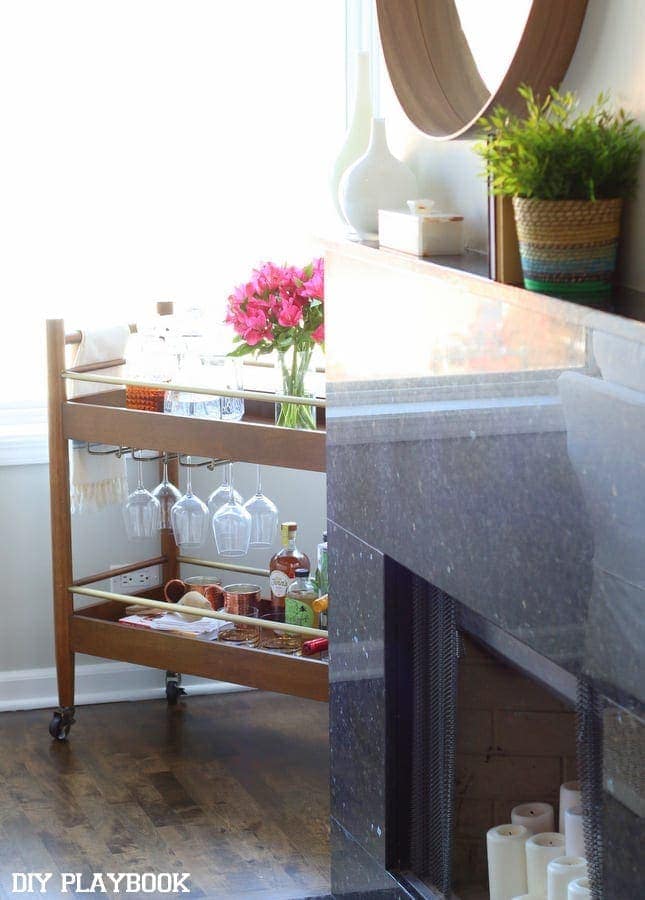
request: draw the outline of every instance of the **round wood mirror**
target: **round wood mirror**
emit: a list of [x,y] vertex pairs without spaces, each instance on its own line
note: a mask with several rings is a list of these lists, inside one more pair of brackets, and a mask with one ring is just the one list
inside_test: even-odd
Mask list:
[[523,105],[516,88],[523,82],[530,84],[537,94],[544,95],[550,87],[560,85],[576,47],[588,0],[376,0],[380,33],[386,62],[394,89],[405,112],[416,126],[432,137],[446,139],[472,136],[480,117],[499,102],[515,112],[522,112]]

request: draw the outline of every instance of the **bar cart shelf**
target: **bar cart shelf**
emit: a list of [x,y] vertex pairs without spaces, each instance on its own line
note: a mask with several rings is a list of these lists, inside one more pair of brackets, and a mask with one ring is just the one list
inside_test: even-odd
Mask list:
[[[114,371],[125,360],[113,360],[75,370],[66,367],[66,345],[79,342],[79,332],[66,335],[63,320],[47,320],[50,469],[54,618],[59,704],[50,724],[50,734],[57,740],[65,740],[74,721],[74,663],[77,652],[166,670],[169,703],[181,693],[175,673],[194,675],[321,701],[328,701],[328,666],[324,660],[280,653],[249,646],[202,640],[191,636],[136,627],[118,621],[125,613],[125,602],[137,603],[137,597],[161,601],[159,589],[126,597],[92,587],[114,573],[103,572],[74,581],[70,499],[69,440],[131,448],[155,449],[170,455],[170,478],[177,479],[179,455],[262,464],[319,472],[325,472],[324,401],[317,400],[318,429],[309,431],[274,426],[274,397],[257,392],[244,392],[245,416],[240,422],[216,421],[127,408],[124,384],[131,383]],[[262,570],[181,556],[170,532],[161,532],[161,556],[135,563],[125,568],[132,571],[153,564],[162,566],[163,581],[180,577],[182,563],[259,574]],[[101,391],[73,399],[67,397],[67,383],[71,380],[99,383]],[[75,609],[74,595],[94,598],[93,604]],[[304,629],[304,637],[325,634],[317,629]]]

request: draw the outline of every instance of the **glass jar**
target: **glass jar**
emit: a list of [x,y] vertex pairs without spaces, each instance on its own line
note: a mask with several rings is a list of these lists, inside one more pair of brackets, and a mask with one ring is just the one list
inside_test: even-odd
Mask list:
[[[150,330],[132,334],[129,339],[126,351],[126,359],[125,378],[162,385],[172,380],[177,370],[177,355],[164,337]],[[126,408],[158,412],[164,412],[165,389],[161,387],[126,386]]]
[[318,616],[313,605],[318,598],[316,587],[309,577],[309,568],[298,568],[295,572],[295,579],[290,583],[285,600],[285,623],[310,627],[316,627]]
[[[190,341],[181,357],[178,379],[181,383],[207,388],[229,390],[242,390],[241,367],[237,361],[227,356],[205,353],[196,341]],[[165,400],[165,411],[176,415],[235,421],[240,420],[244,414],[244,399],[224,397],[187,391],[168,391]]]

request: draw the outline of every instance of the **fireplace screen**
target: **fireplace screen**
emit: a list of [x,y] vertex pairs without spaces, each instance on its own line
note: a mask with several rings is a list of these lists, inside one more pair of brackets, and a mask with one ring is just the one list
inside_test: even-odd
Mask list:
[[[457,897],[461,900],[486,900],[490,896],[487,833],[497,826],[515,824],[553,836],[553,848],[542,851],[549,838],[539,838],[537,851],[573,858],[571,847],[589,863],[580,876],[589,878],[593,898],[602,898],[602,709],[590,683],[580,680],[576,706],[495,653],[462,627],[459,602],[389,560],[386,569],[386,648],[388,868],[419,897]],[[574,809],[579,802],[583,809],[577,820],[571,812],[566,841],[558,832],[564,829],[564,807]],[[517,895],[528,892],[527,875],[519,873]],[[573,841],[576,822],[579,826],[578,844]],[[561,804],[563,819],[557,814]]]

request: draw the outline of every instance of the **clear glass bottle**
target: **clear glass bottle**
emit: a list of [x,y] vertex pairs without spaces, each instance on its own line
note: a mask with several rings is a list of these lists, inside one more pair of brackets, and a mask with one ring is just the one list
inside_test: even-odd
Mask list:
[[284,615],[285,599],[290,583],[293,579],[297,568],[305,568],[310,571],[310,561],[307,555],[299,550],[296,545],[297,531],[297,522],[284,522],[281,526],[282,549],[271,558],[269,567],[270,571],[271,611],[279,615]]
[[285,601],[285,623],[315,628],[318,617],[313,605],[317,598],[317,592],[316,587],[309,576],[309,568],[300,567],[295,570],[295,578],[290,582]]
[[327,532],[323,532],[322,542],[317,545],[317,561],[316,582],[318,590],[318,597],[328,594],[328,555]]

